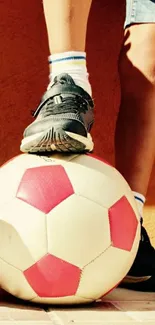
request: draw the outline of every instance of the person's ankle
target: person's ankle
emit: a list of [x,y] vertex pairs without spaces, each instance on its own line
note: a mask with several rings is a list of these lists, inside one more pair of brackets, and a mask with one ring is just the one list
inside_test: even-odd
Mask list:
[[50,74],[50,83],[54,82],[54,78],[58,75],[62,73],[66,73],[70,75],[73,79],[76,85],[77,85],[84,89],[90,96],[92,95],[92,91],[91,86],[89,82],[89,75],[87,71],[86,60],[86,54],[87,53],[83,52],[71,51],[73,52],[68,52],[60,53],[49,56]]

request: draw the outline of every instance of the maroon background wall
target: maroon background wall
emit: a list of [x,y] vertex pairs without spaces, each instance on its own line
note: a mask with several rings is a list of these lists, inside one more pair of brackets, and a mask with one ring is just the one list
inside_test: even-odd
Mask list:
[[[30,111],[36,107],[48,83],[48,70],[47,57],[49,53],[41,0],[28,0],[24,1],[18,0],[0,0],[0,103],[1,107],[0,114],[0,165],[13,156],[19,153],[19,147],[24,127],[31,121]],[[96,104],[96,122],[93,130],[93,134],[95,142],[95,153],[113,162],[113,150],[114,128],[120,100],[119,82],[117,68],[117,62],[123,36],[123,26],[125,11],[125,0],[94,0],[89,20],[87,42],[88,64],[93,90],[93,94]],[[149,212],[149,219],[147,216],[146,221],[149,227],[151,235],[155,234],[154,225],[153,195],[155,186],[155,180],[151,181],[148,197],[148,205],[146,213]]]

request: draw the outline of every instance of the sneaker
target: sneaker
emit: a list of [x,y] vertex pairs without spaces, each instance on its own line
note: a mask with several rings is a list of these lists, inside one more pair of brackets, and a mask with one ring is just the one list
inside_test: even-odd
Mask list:
[[42,99],[40,104],[33,114],[33,116],[37,119],[25,129],[20,149],[24,152],[34,153],[39,152],[49,152],[53,151],[66,152],[84,152],[93,150],[93,142],[90,135],[90,131],[94,121],[94,105],[92,99],[89,94],[80,87],[76,85],[72,78],[67,74],[61,74],[54,79],[54,83],[50,86],[48,88]]
[[141,238],[137,255],[133,264],[129,272],[123,280],[120,285],[121,287],[130,288],[131,285],[132,287],[132,284],[139,284],[145,281],[148,281],[154,274],[155,276],[155,250],[151,244],[149,237],[147,233],[147,232],[143,226],[141,226]]

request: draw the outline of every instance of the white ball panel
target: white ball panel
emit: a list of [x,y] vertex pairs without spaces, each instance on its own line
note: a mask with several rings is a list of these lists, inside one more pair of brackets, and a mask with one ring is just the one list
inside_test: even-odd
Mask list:
[[[139,220],[139,214],[137,210],[137,206],[134,197],[128,184],[124,178],[117,169],[97,159],[92,156],[84,155],[64,155],[55,154],[49,159],[54,159],[65,167],[67,173],[71,181],[75,191],[77,193],[93,200],[97,203],[109,208],[119,200],[122,196],[126,196],[134,211],[136,215],[138,222]],[[94,187],[96,187],[98,191],[94,192]],[[79,174],[80,176],[80,183],[79,180]]]
[[[83,195],[83,192],[87,193],[87,197],[90,198],[94,197],[94,200],[100,204],[109,208],[118,200],[124,195],[126,196],[129,202],[133,208],[137,217],[137,220],[139,220],[139,215],[137,211],[136,203],[134,197],[128,184],[124,178],[117,169],[91,156],[85,155],[78,155],[70,159],[70,164],[66,165],[66,169],[75,189],[75,192]],[[75,170],[77,164],[83,168],[80,169],[78,168],[76,173]],[[93,191],[94,188],[98,188],[96,192]],[[79,172],[81,174],[79,183]]]
[[117,174],[112,178],[100,172],[95,171],[83,166],[79,165],[79,166],[73,163],[70,163],[64,167],[68,175],[73,187],[76,194],[83,196],[102,206],[102,207],[109,208],[121,198],[125,193],[125,188],[126,184],[120,180],[121,176],[116,176]]
[[76,157],[72,157],[71,161],[76,164],[81,165],[97,172],[99,172],[103,174],[105,174],[109,177],[113,177],[113,176],[115,173],[115,168],[107,164],[100,160],[93,157],[94,156],[84,155],[77,155]]
[[47,157],[48,156],[40,156],[40,157],[45,159],[46,160],[50,162],[50,161],[55,160],[62,161],[63,164],[63,161],[66,162],[72,161],[75,158],[79,156],[79,154],[73,154],[69,153],[71,154],[59,153],[53,153],[52,155]]
[[19,298],[26,300],[30,300],[36,297],[36,294],[30,286],[26,279],[25,278],[24,274],[19,270],[3,261],[2,261],[0,257],[0,281],[1,287],[9,293]]
[[44,304],[48,304],[61,305],[65,304],[65,305],[82,304],[88,304],[92,302],[93,302],[93,300],[77,296],[67,296],[69,297],[53,298],[45,298],[37,297],[31,300],[32,302]]
[[12,265],[22,270],[25,270],[47,253],[46,221],[46,215],[42,212],[22,201],[16,198],[15,197],[8,205],[4,205],[1,211],[0,222],[0,257]]
[[129,270],[131,266],[133,261],[133,257],[129,252],[115,248],[110,246],[103,254],[84,268],[78,290],[77,289],[77,294],[86,298],[88,297],[94,299],[94,300],[98,299],[105,294],[110,290],[123,279]]
[[108,215],[108,211],[102,207],[87,199],[76,195],[72,195],[52,210],[47,216],[48,245],[48,252],[64,260],[82,268],[84,266],[104,251],[110,244],[110,233]]
[[1,196],[0,207],[2,203],[3,204],[10,202],[10,200],[14,198],[16,195],[20,182],[25,170],[21,165],[17,163],[21,160],[17,157],[8,164],[4,165],[1,169],[0,167],[0,198]]

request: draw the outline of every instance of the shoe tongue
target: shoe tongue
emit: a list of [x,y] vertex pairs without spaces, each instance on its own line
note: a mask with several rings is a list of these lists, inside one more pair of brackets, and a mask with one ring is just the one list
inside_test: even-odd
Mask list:
[[54,83],[62,83],[60,84],[66,83],[74,85],[75,84],[72,78],[69,74],[65,73],[61,73],[63,74],[60,74],[54,78]]

